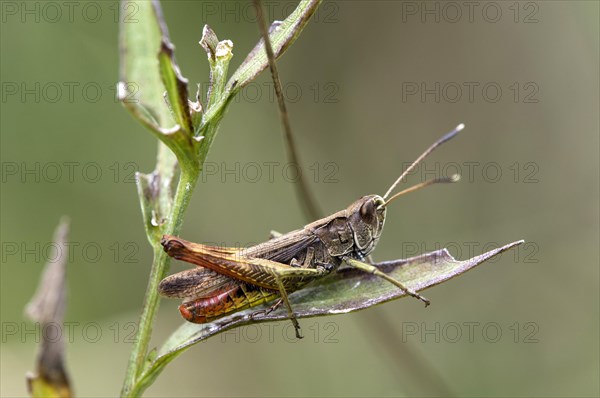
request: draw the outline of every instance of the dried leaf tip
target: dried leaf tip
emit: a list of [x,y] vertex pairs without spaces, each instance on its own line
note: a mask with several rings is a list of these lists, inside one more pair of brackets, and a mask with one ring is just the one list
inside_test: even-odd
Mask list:
[[[39,322],[43,330],[49,325],[62,327],[66,305],[66,256],[60,254],[66,252],[66,246],[69,230],[69,220],[63,216],[55,231],[53,240],[55,253],[53,257],[56,261],[49,261],[46,265],[37,290],[31,301],[26,308],[27,315],[35,322]],[[27,374],[26,378],[29,392],[34,397],[48,396],[57,397],[69,397],[73,395],[64,363],[64,343],[62,338],[50,337],[47,333],[43,333],[41,342],[36,362],[36,374]]]
[[202,33],[202,37],[199,43],[206,52],[210,61],[215,61],[216,57],[216,51],[219,41],[217,37],[215,32],[211,29],[209,25],[205,25]]
[[53,246],[54,253],[50,258],[57,259],[46,264],[36,292],[32,299],[27,305],[25,311],[28,317],[34,321],[42,323],[58,322],[62,322],[64,312],[66,293],[66,259],[61,253],[67,252],[65,246],[69,231],[69,218],[63,217],[55,230],[53,238],[54,245]]

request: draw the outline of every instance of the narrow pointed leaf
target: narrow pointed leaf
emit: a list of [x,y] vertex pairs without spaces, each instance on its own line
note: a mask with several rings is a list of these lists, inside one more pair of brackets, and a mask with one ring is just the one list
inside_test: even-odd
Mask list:
[[[405,296],[405,293],[390,283],[376,276],[351,268],[345,268],[292,294],[289,298],[296,316],[302,318],[346,313],[363,309]],[[431,252],[413,258],[377,263],[378,268],[400,281],[408,288],[417,291],[423,290],[453,278],[498,255],[524,242],[520,240],[501,247],[464,261],[459,261],[453,258],[446,249]],[[186,322],[177,329],[159,350],[154,362],[147,368],[142,377],[150,381],[164,366],[187,348],[214,335],[230,329],[248,324],[288,319],[286,308],[280,308],[267,315],[251,319],[251,315],[257,311],[257,307],[236,313],[208,324],[195,324]]]
[[[135,20],[121,16],[119,40],[120,52],[120,80],[118,88],[118,96],[123,105],[157,137],[174,152],[182,167],[198,168],[196,157],[196,141],[192,138],[191,130],[185,131],[192,122],[185,119],[182,112],[188,109],[189,120],[189,107],[180,103],[182,97],[187,97],[187,85],[185,91],[181,92],[184,80],[178,73],[171,56],[165,55],[166,60],[159,64],[159,54],[164,54],[163,43],[170,43],[167,29],[162,16],[162,10],[158,1],[135,1],[121,0],[121,10],[136,9]],[[174,109],[174,113],[182,118],[175,118],[163,96],[167,90],[170,102]],[[165,84],[161,75],[161,69],[164,73]]]
[[173,127],[174,122],[167,105],[164,101],[163,96],[165,89],[160,76],[158,65],[158,56],[163,38],[167,36],[167,30],[164,24],[160,4],[154,1],[121,1],[121,10],[136,9],[135,20],[121,16],[119,43],[120,49],[120,79],[122,84],[130,85],[128,92],[121,99],[125,106],[135,114],[140,106],[146,108],[155,116],[156,120],[150,120],[156,129]]
[[165,36],[161,43],[159,55],[160,74],[166,90],[166,94],[174,117],[177,122],[189,136],[193,131],[192,122],[188,100],[188,80],[183,77],[175,60],[174,53],[174,47]]
[[[69,224],[67,220],[63,218],[56,229],[53,240],[55,253],[49,258],[56,258],[56,260],[46,264],[36,293],[26,308],[26,313],[33,321],[38,322],[43,330],[50,325],[62,327],[66,305],[66,272],[67,256],[59,254],[67,252],[66,242],[68,238]],[[29,392],[32,397],[69,397],[73,395],[65,365],[64,341],[61,337],[51,337],[46,333],[42,333],[42,339],[38,353],[35,374],[28,374],[26,378]]]

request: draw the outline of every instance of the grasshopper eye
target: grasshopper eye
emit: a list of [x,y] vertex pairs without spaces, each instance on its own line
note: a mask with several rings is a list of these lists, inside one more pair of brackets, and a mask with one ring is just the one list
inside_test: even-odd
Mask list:
[[363,204],[360,209],[360,215],[364,222],[368,223],[372,223],[375,217],[375,206],[374,201],[370,200],[369,200]]

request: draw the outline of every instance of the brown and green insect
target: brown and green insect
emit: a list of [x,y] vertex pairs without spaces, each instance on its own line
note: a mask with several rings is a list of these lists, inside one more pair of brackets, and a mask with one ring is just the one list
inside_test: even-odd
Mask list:
[[384,273],[369,263],[369,255],[374,249],[382,233],[387,207],[393,200],[401,195],[435,183],[455,182],[459,179],[457,175],[429,180],[406,189],[388,198],[395,188],[417,164],[437,147],[457,134],[465,126],[461,124],[429,147],[392,185],[384,196],[368,195],[357,200],[345,209],[291,232],[276,236],[266,242],[247,248],[226,248],[193,243],[167,234],[160,240],[168,256],[200,266],[165,277],[159,285],[159,291],[163,296],[185,299],[178,309],[186,320],[195,323],[207,323],[235,312],[266,303],[278,299],[269,309],[255,313],[268,313],[283,303],[296,330],[296,337],[301,338],[299,325],[288,299],[288,294],[301,289],[309,283],[322,277],[337,269],[342,263],[383,278],[429,306],[429,300],[407,288],[400,282]]

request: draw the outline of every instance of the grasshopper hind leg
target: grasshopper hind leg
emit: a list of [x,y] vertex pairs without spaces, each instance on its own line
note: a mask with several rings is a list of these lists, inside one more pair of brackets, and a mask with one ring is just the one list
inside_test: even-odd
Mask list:
[[265,316],[269,314],[275,310],[280,307],[283,302],[283,298],[279,298],[275,303],[268,308],[266,309],[260,310],[253,312],[250,316],[251,319],[254,320],[256,316]]
[[249,317],[253,320],[258,316],[262,315],[263,316],[267,315],[281,306],[281,304],[285,304],[288,312],[288,316],[292,323],[295,329],[295,334],[298,339],[302,339],[303,337],[300,332],[300,326],[298,321],[293,311],[290,303],[288,298],[286,290],[280,278],[276,278],[277,283],[281,297],[270,307],[266,309],[253,312]]

